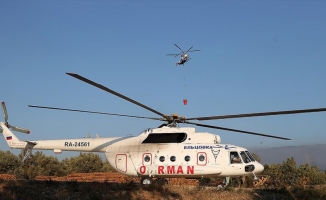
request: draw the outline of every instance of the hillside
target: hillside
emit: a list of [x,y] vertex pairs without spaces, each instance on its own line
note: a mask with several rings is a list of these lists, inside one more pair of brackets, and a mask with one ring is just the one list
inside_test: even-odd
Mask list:
[[261,159],[261,163],[266,164],[280,164],[285,160],[290,157],[294,157],[297,164],[298,165],[307,163],[312,166],[315,165],[322,170],[326,170],[326,160],[324,159],[326,150],[326,144],[318,144],[314,145],[291,146],[280,147],[266,148],[254,148],[250,149],[250,151],[259,155]]

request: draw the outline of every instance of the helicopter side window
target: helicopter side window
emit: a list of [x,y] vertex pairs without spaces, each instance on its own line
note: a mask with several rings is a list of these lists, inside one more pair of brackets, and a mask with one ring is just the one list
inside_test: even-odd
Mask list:
[[187,134],[185,133],[152,133],[148,135],[148,137],[141,143],[180,143],[184,142],[187,138]]
[[248,156],[249,157],[251,161],[255,161],[254,157],[247,151],[245,151]]
[[198,159],[199,159],[199,161],[203,162],[205,160],[205,156],[204,155],[200,155]]
[[242,162],[238,153],[239,152],[230,152],[230,160],[231,164],[237,164],[242,163]]
[[150,160],[150,158],[147,154],[144,159],[145,162],[149,162]]
[[251,161],[244,151],[241,151],[240,153],[242,160],[246,163],[252,162]]
[[164,162],[165,161],[165,157],[164,156],[160,156],[159,160],[161,161],[159,162]]
[[186,157],[184,158],[186,162],[189,162],[190,160],[190,156],[186,155],[188,156],[184,156]]
[[171,156],[170,158],[171,162],[175,162],[176,161],[176,157],[175,156]]

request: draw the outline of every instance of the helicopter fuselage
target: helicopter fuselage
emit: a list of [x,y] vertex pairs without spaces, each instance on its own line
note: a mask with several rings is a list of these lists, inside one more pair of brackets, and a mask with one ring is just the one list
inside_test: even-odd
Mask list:
[[182,54],[179,62],[175,63],[178,65],[184,65],[188,60],[188,55],[186,54]]
[[[245,148],[224,144],[220,144],[220,136],[209,133],[197,133],[194,128],[167,128],[147,129],[138,136],[123,140],[107,148],[105,154],[109,162],[117,171],[130,176],[139,176],[163,178],[170,177],[200,178],[207,177],[223,177],[242,176],[262,172],[264,168],[261,164],[254,160],[249,152]],[[236,163],[232,162],[233,157],[237,155],[241,157],[240,162]]]
[[[104,152],[107,159],[110,164],[116,171],[129,176],[165,178],[179,177],[192,178],[215,177],[224,177],[243,176],[262,172],[264,168],[261,164],[254,160],[250,153],[244,148],[232,145],[220,144],[220,136],[209,133],[202,133],[196,132],[195,128],[174,128],[166,127],[151,129],[147,129],[137,136],[118,137],[110,138],[90,138],[72,139],[25,141],[21,141],[8,129],[1,122],[1,125],[4,130],[4,136],[8,144],[12,148],[24,148],[29,147],[33,149],[46,150],[54,150],[55,154],[64,151]],[[232,163],[235,156],[241,157],[240,162]]]

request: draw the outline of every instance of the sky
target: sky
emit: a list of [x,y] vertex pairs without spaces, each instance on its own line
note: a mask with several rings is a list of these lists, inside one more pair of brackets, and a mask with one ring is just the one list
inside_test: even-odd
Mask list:
[[[102,137],[137,135],[144,129],[158,127],[162,122],[150,120],[29,108],[28,105],[48,106],[152,117],[160,117],[156,114],[69,76],[64,73],[71,72],[79,74],[146,105],[158,111],[169,115],[174,113],[188,117],[196,117],[300,109],[321,108],[326,107],[326,22],[325,1],[155,1],[12,1],[2,0],[0,4],[0,63],[1,85],[0,101],[6,101],[10,124],[31,129],[31,135],[15,133],[21,140],[31,140],[79,138],[97,134]],[[196,127],[197,132],[208,132],[220,135],[223,143],[232,144],[248,148],[255,147],[274,147],[326,143],[326,112],[304,114],[217,120],[201,122],[206,124],[287,137],[293,140],[287,141],[219,130],[200,127]],[[179,58],[165,55],[169,53],[180,53],[175,44],[186,50],[192,46],[202,51],[189,53],[191,59],[184,67],[175,65]],[[10,150],[3,139],[0,142],[0,150]],[[188,99],[188,104],[183,106],[183,99]]]

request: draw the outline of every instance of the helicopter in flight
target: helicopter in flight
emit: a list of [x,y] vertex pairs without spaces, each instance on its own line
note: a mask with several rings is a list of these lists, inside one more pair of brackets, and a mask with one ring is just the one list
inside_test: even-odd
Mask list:
[[187,51],[183,51],[177,44],[174,44],[181,52],[177,54],[165,54],[168,56],[172,56],[176,57],[180,55],[181,55],[180,61],[178,62],[176,62],[176,66],[179,65],[183,65],[189,61],[191,59],[188,54],[189,52],[202,51],[200,50],[190,50],[194,47],[193,46],[188,49]]
[[1,103],[5,121],[0,123],[0,133],[2,133],[9,147],[17,149],[24,149],[26,153],[24,156],[23,161],[31,155],[33,149],[42,150],[53,150],[57,155],[65,151],[94,152],[100,152],[104,153],[109,163],[116,171],[129,176],[139,177],[141,184],[146,185],[150,184],[155,180],[161,180],[165,183],[167,178],[201,178],[218,177],[225,178],[227,182],[229,177],[237,177],[260,174],[264,169],[264,166],[256,160],[249,151],[245,148],[230,144],[222,144],[220,135],[206,132],[200,132],[192,127],[180,127],[179,124],[185,124],[215,129],[235,132],[285,140],[290,140],[289,138],[235,129],[192,122],[194,119],[199,121],[238,118],[292,114],[318,112],[326,111],[326,108],[295,110],[241,114],[226,115],[189,118],[175,114],[169,115],[164,114],[145,105],[121,94],[107,87],[74,73],[67,73],[68,75],[114,95],[143,108],[159,116],[160,117],[149,117],[82,110],[64,108],[30,105],[28,107],[47,109],[68,111],[116,116],[128,117],[159,121],[163,122],[159,127],[146,129],[137,136],[129,135],[122,137],[63,139],[53,140],[34,140],[28,141],[19,139],[11,130],[26,133],[31,132],[26,129],[13,126],[8,123],[8,116],[6,107],[4,102]]

